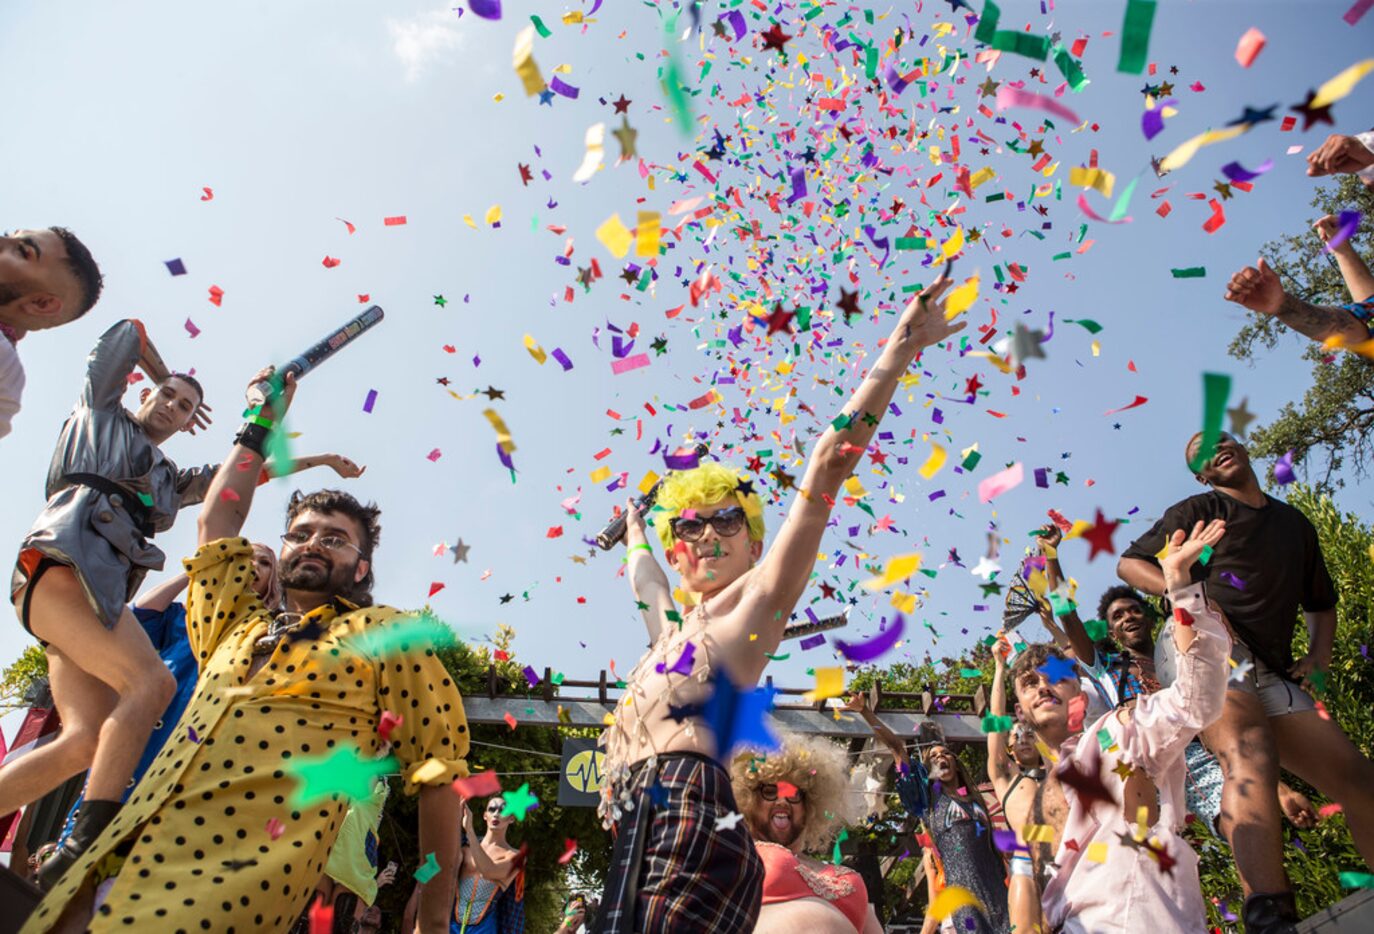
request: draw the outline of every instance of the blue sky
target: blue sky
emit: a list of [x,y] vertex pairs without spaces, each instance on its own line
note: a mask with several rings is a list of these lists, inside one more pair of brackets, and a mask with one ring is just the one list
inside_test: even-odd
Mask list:
[[[672,127],[655,77],[662,29],[655,7],[609,0],[586,27],[559,22],[564,9],[508,1],[498,23],[425,2],[47,4],[23,0],[0,6],[0,56],[11,79],[3,111],[7,156],[0,182],[4,226],[70,225],[93,248],[107,275],[106,297],[83,322],[23,341],[29,380],[24,409],[0,454],[8,493],[0,539],[17,545],[39,508],[52,441],[79,390],[85,353],[112,320],[140,316],[171,367],[196,370],[218,415],[209,435],[174,439],[166,449],[182,465],[221,460],[238,421],[242,386],[260,364],[284,360],[357,311],[362,293],[387,309],[385,324],[306,380],[290,417],[298,452],[340,451],[369,466],[347,489],[384,507],[377,594],[381,602],[414,607],[441,581],[433,606],[468,639],[514,625],[520,659],[587,678],[613,658],[622,672],[638,657],[644,636],[616,558],[572,561],[623,495],[588,480],[600,464],[638,479],[664,466],[653,441],[716,428],[717,410],[667,412],[704,393],[720,362],[697,347],[743,320],[731,302],[721,328],[663,314],[689,299],[681,278],[666,274],[645,294],[628,289],[594,231],[614,212],[633,227],[636,210],[666,211],[673,200],[710,192],[684,155],[769,115],[724,104],[763,84],[756,49],[737,65],[715,39],[717,99],[696,101],[705,134],[699,147]],[[1059,98],[1100,129],[1072,133],[1064,120],[1046,139],[1065,189],[1044,219],[980,197],[1000,187],[1024,197],[1038,180],[1025,157],[1000,151],[966,161],[1001,173],[958,219],[991,235],[960,259],[959,275],[981,271],[984,293],[970,320],[1045,329],[1053,309],[1056,333],[1020,383],[944,348],[928,352],[921,383],[897,394],[902,417],[888,417],[892,477],[859,471],[877,516],[891,514],[895,531],[875,531],[858,508],[840,507],[818,571],[838,587],[860,579],[847,539],[876,559],[919,549],[934,569],[952,547],[972,567],[995,520],[1015,556],[1051,506],[1074,518],[1132,517],[1115,535],[1118,549],[1168,504],[1198,490],[1182,463],[1182,445],[1201,420],[1201,373],[1228,372],[1252,411],[1266,418],[1308,383],[1297,336],[1248,367],[1224,353],[1245,312],[1221,300],[1225,279],[1268,239],[1310,223],[1312,183],[1288,145],[1317,146],[1327,130],[1280,132],[1277,121],[1210,149],[1161,182],[1148,172],[1149,158],[1253,105],[1289,104],[1368,52],[1369,24],[1347,26],[1342,3],[1160,3],[1149,53],[1160,77],[1115,73],[1122,3],[1004,4],[1003,27],[1086,37],[1087,89]],[[1000,620],[966,569],[944,567],[915,616],[938,631],[915,627],[902,653],[956,654]],[[1145,169],[1126,225],[1089,224],[1092,249],[1060,262],[1050,257],[1076,248],[1082,222],[1066,175],[1094,149],[1121,186]],[[656,168],[652,190],[608,133],[606,166],[583,186],[572,182],[591,124],[619,125],[607,103],[623,92],[645,161],[686,170],[687,184]],[[578,100],[526,98],[510,63],[514,35],[538,9],[553,35],[534,44],[540,69],[582,89]],[[1234,159],[1251,168],[1270,157],[1277,167],[1225,205],[1227,224],[1211,236],[1201,226],[1220,166]],[[828,422],[842,400],[813,377],[853,389],[853,368],[800,356],[799,400]],[[1166,76],[1177,65],[1179,111],[1153,145],[1140,136],[1141,85]],[[635,323],[643,329],[635,353],[662,334],[669,348],[646,368],[612,376],[608,326]],[[985,458],[975,473],[919,478],[929,430],[953,455],[976,442]],[[1062,552],[1090,603],[1113,578],[1113,563],[1072,542]],[[260,490],[246,533],[274,541],[292,481]],[[886,202],[934,170],[924,153],[882,153],[888,164],[915,171],[869,186]],[[880,36],[905,14],[920,37],[949,7],[930,1],[874,9]],[[1013,460],[1025,464],[1028,482],[989,505],[977,502],[976,482]],[[832,663],[826,649],[799,652],[769,670],[781,684],[808,684],[807,666]],[[1338,130],[1354,132],[1370,126],[1368,84],[1333,109]],[[496,459],[488,405],[503,416],[517,444],[517,483]],[[1017,261],[1033,273],[1015,296],[991,293],[992,264]],[[973,406],[937,401],[945,423],[934,425],[927,392],[956,396],[975,373],[990,391]],[[953,101],[971,116],[986,66],[962,64]],[[887,318],[841,331],[846,351],[871,350],[891,326]],[[1253,24],[1271,40],[1249,70],[1233,60],[1235,41]],[[871,633],[889,605],[884,595],[860,599],[850,637]],[[174,560],[194,546],[194,511],[158,542]],[[576,267],[596,256],[607,277],[564,303]],[[536,363],[523,347],[524,334],[571,357],[575,369]],[[16,622],[0,628],[0,662],[14,658],[29,641]],[[1003,54],[991,78],[1021,80],[1034,62]],[[680,47],[689,86],[700,86],[698,37]],[[1369,516],[1369,484],[1350,484],[1340,504]],[[858,275],[878,292],[902,270],[874,271],[860,253]],[[660,270],[703,256],[692,230]],[[714,259],[745,256],[727,227],[717,232]],[[1070,483],[1036,490],[1031,468],[1066,471]],[[798,120],[801,94],[775,95],[778,120]],[[764,438],[743,451],[774,448],[777,415],[756,418]],[[432,552],[461,538],[472,548],[468,565]],[[507,398],[454,400],[436,378],[460,394],[494,385]],[[715,162],[724,183],[748,186],[756,175]],[[1161,219],[1149,192],[1168,185],[1173,214]],[[1207,278],[1174,280],[1170,268],[1206,265]],[[1100,357],[1088,333],[1064,318],[1099,321]],[[581,521],[558,505],[581,486]],[[1118,416],[1102,415],[1139,395],[1150,402]],[[720,386],[728,408],[746,405],[737,387]],[[814,32],[790,48],[821,54]],[[307,489],[333,481],[319,472],[298,478]],[[189,273],[172,278],[163,262],[182,258]],[[930,190],[932,207],[946,206],[947,183]],[[499,230],[482,222],[496,203],[503,213]],[[225,290],[222,308],[207,302],[210,285]],[[844,10],[831,6],[815,22],[836,22]],[[1033,131],[1035,113],[1006,113]],[[572,267],[555,263],[573,237]],[[1025,234],[1050,221],[1043,243]],[[517,164],[535,173],[523,187]]]

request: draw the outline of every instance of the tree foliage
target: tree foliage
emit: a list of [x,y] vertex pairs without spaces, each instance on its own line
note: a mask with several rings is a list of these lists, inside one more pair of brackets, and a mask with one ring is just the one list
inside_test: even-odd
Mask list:
[[[1281,342],[1303,344],[1303,357],[1312,364],[1312,382],[1301,400],[1288,401],[1275,419],[1253,430],[1248,450],[1255,457],[1273,459],[1292,449],[1294,465],[1303,464],[1318,490],[1328,492],[1343,485],[1339,472],[1348,466],[1358,478],[1365,476],[1374,448],[1374,363],[1353,353],[1334,353],[1300,335],[1295,335],[1272,317],[1252,314],[1228,347],[1232,356],[1255,364],[1262,351],[1273,351]],[[1366,188],[1354,176],[1341,176],[1336,184],[1318,188],[1311,203],[1315,210],[1304,229],[1265,244],[1260,253],[1279,271],[1285,291],[1305,301],[1320,305],[1342,305],[1351,301],[1337,267],[1310,226],[1319,216],[1354,209],[1367,218],[1374,216],[1374,189]],[[1350,241],[1364,258],[1374,256],[1374,231],[1368,223]],[[1288,347],[1275,365],[1292,366]]]
[[[1368,656],[1371,644],[1371,613],[1374,609],[1374,530],[1353,513],[1341,514],[1331,498],[1304,485],[1288,487],[1288,501],[1307,515],[1316,527],[1326,562],[1340,597],[1337,632],[1329,678],[1321,699],[1328,713],[1367,757],[1374,751],[1374,666]],[[1322,820],[1313,830],[1300,831],[1285,825],[1284,865],[1291,879],[1303,917],[1336,903],[1347,894],[1338,883],[1340,871],[1367,872],[1352,842],[1343,813]],[[1200,876],[1214,925],[1227,923],[1221,906],[1228,905],[1232,914],[1240,914],[1241,890],[1229,847],[1190,829],[1189,833],[1201,856]],[[1289,783],[1306,793],[1319,808],[1328,801],[1294,776],[1287,775]],[[1306,628],[1300,624],[1295,656],[1300,657],[1306,650]]]
[[19,658],[0,673],[0,716],[29,706],[28,696],[31,689],[48,675],[47,657],[42,648],[36,644],[26,648]]

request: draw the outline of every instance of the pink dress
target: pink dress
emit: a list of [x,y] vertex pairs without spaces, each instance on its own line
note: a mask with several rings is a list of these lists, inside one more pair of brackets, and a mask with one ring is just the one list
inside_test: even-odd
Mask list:
[[[1129,723],[1122,723],[1113,712],[1101,717],[1065,743],[1060,752],[1060,769],[1070,765],[1080,772],[1096,773],[1105,787],[1118,793],[1123,781],[1112,770],[1122,761],[1145,771],[1159,791],[1159,817],[1140,846],[1127,845],[1120,836],[1134,837],[1134,815],[1124,815],[1122,805],[1088,804],[1068,785],[1062,785],[1069,812],[1054,856],[1058,869],[1043,891],[1043,905],[1049,928],[1071,934],[1112,934],[1116,932],[1206,932],[1205,909],[1199,881],[1197,855],[1179,834],[1186,818],[1184,749],[1196,734],[1220,717],[1228,679],[1227,662],[1231,641],[1218,613],[1206,605],[1201,583],[1170,594],[1174,605],[1191,615],[1197,636],[1187,653],[1178,655],[1178,679],[1169,687],[1138,699]],[[1151,850],[1175,861],[1167,873]]]

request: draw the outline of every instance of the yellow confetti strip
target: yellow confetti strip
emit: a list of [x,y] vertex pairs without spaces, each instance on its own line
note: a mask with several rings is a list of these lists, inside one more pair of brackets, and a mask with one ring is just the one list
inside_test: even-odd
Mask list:
[[1310,106],[1319,107],[1331,104],[1347,96],[1358,82],[1374,68],[1374,57],[1359,62],[1349,67],[1322,85],[1319,89]]
[[637,489],[643,494],[647,494],[649,491],[660,478],[654,471],[649,471],[640,482]]
[[868,494],[857,476],[852,476],[847,478],[844,484],[846,493],[851,497],[860,498]]
[[545,90],[546,84],[533,57],[533,47],[535,35],[535,29],[532,23],[517,34],[513,52],[513,66],[522,83],[526,96],[533,96]]
[[410,778],[411,783],[424,784],[444,777],[448,771],[448,766],[442,761],[431,757],[415,769]]
[[840,696],[844,694],[844,669],[840,667],[815,668],[816,686],[814,690],[806,693],[804,697],[809,702]]
[[919,470],[920,475],[925,479],[929,480],[943,467],[947,459],[947,450],[937,443],[931,440],[931,453]]
[[963,284],[950,291],[945,298],[945,320],[952,320],[958,315],[971,307],[978,297],[981,278],[977,275],[973,275]]
[[633,241],[631,233],[624,225],[617,214],[613,215],[594,231],[597,238],[616,258],[622,258],[626,256]]
[[917,599],[916,595],[899,592],[894,592],[891,602],[891,605],[903,614],[910,614],[915,611],[917,603]]
[[1076,187],[1091,188],[1099,192],[1105,197],[1111,198],[1115,182],[1115,176],[1109,171],[1099,168],[1093,168],[1073,167],[1070,171],[1070,183]]
[[937,920],[942,921],[960,909],[966,907],[972,907],[986,916],[986,910],[980,900],[967,889],[956,885],[947,885],[928,906],[928,913]]
[[485,217],[485,222],[489,225],[496,225],[502,219],[503,213],[500,205],[496,204],[491,206],[487,211]]
[[1044,843],[1053,844],[1055,837],[1055,832],[1052,826],[1040,824],[1027,824],[1023,830],[1023,839],[1028,843]]
[[995,177],[995,171],[991,168],[985,166],[972,175],[969,180],[970,189],[975,189]]
[[637,218],[635,245],[636,255],[642,257],[656,257],[659,252],[661,233],[661,215],[655,211],[639,211]]
[[507,454],[514,452],[516,448],[512,437],[506,424],[499,414],[493,409],[487,409],[482,412],[496,432],[498,443]]
[[546,352],[542,349],[531,335],[525,334],[523,339],[525,348],[538,364],[544,364],[547,358]]
[[601,466],[590,472],[590,481],[594,483],[601,483],[610,477],[612,472],[610,468],[606,466]]
[[1109,843],[1102,841],[1098,841],[1089,844],[1085,854],[1086,859],[1092,862],[1101,863],[1105,863],[1108,858]]
[[1161,162],[1160,169],[1165,172],[1174,170],[1183,166],[1194,157],[1199,149],[1205,146],[1233,139],[1250,129],[1250,124],[1240,124],[1218,131],[1208,131],[1193,137],[1174,149]]
[[954,233],[945,242],[941,247],[942,254],[946,258],[950,258],[960,251],[964,245],[964,234],[961,227],[956,227]]
[[864,582],[863,586],[867,589],[874,591],[882,590],[909,577],[919,569],[922,558],[921,553],[911,553],[904,555],[896,556],[888,560],[881,576]]
[[1341,335],[1334,335],[1323,342],[1324,349],[1342,349],[1374,360],[1374,338],[1355,343],[1347,342]]

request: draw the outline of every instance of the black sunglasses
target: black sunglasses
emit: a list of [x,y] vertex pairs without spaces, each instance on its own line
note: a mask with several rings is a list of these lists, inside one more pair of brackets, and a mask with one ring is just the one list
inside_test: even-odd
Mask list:
[[[778,800],[779,796],[779,789],[777,784],[760,784],[759,789],[760,796],[764,801],[771,802]],[[806,792],[802,789],[794,787],[795,793],[786,797],[785,800],[789,803],[796,804],[805,801],[806,797]]]
[[722,538],[733,536],[744,526],[746,517],[742,507],[731,507],[722,510],[709,517],[675,518],[670,521],[670,526],[675,536],[681,541],[694,542],[701,539],[708,523],[714,528],[718,536]]

